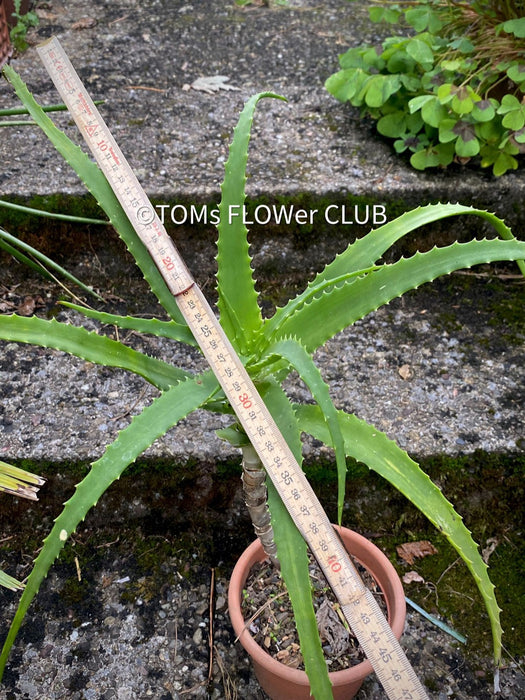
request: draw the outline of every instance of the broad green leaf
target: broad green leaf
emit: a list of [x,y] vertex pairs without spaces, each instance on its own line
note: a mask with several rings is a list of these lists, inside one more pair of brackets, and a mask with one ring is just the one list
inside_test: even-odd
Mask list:
[[471,40],[466,37],[460,37],[453,40],[449,43],[450,48],[462,52],[460,53],[469,54],[476,50],[476,46]]
[[351,101],[355,94],[360,88],[362,81],[369,76],[361,69],[345,68],[330,76],[325,82],[325,86],[329,93],[342,102]]
[[[271,93],[260,93],[247,101],[237,123],[225,168],[224,180],[221,187],[222,197],[219,205],[220,221],[218,226],[217,259],[218,266],[217,277],[218,303],[223,328],[234,344],[240,343],[240,351],[245,352],[249,349],[251,335],[259,329],[262,323],[261,311],[258,305],[249,252],[247,233],[243,215],[245,199],[246,168],[251,127],[257,103],[263,98],[269,97],[285,99]],[[230,308],[234,313],[227,313]]]
[[442,120],[439,126],[439,139],[441,143],[447,143],[456,140],[458,135],[454,129],[458,123],[457,119],[450,118]]
[[392,264],[386,264],[364,276],[354,278],[349,282],[335,285],[299,308],[291,316],[283,318],[279,327],[272,332],[272,340],[288,336],[295,337],[311,352],[346,327],[409,290],[456,270],[499,260],[516,260],[524,272],[525,241],[495,239],[455,243],[445,248],[436,248],[426,253],[418,253],[408,259],[402,259]]
[[366,68],[366,63],[363,58],[364,48],[352,48],[344,53],[339,55],[339,63],[341,68],[345,69]]
[[510,111],[519,110],[521,107],[521,103],[515,95],[507,94],[502,97],[501,104],[497,111],[500,114],[504,114]]
[[436,98],[433,95],[425,94],[423,95],[419,95],[409,100],[408,103],[409,110],[411,114],[421,109],[426,103]]
[[482,100],[475,103],[472,110],[472,116],[476,121],[481,122],[485,122],[494,119],[496,111],[494,106],[490,99]]
[[[495,598],[494,587],[488,576],[488,568],[481,556],[477,545],[461,519],[439,489],[410,457],[385,435],[373,427],[351,415],[338,411],[339,421],[344,436],[347,455],[363,463],[386,479],[398,490],[402,493],[444,534],[460,555],[471,573],[481,594],[488,613],[492,629],[495,661],[499,661],[501,654],[501,638],[500,609]],[[330,435],[323,418],[322,411],[316,406],[296,405],[295,409],[301,425],[305,431],[326,444],[330,444]]]
[[430,148],[423,149],[416,152],[410,157],[410,162],[413,167],[418,170],[423,170],[429,167],[438,167],[441,163],[440,153],[436,147],[428,147]]
[[163,393],[148,406],[120,433],[117,438],[106,450],[103,456],[93,463],[91,470],[77,486],[73,495],[65,504],[34,563],[34,567],[28,579],[14,619],[11,625],[0,656],[0,681],[11,648],[30,604],[47,574],[69,537],[111,484],[118,479],[126,467],[130,464],[158,438],[185,416],[205,403],[208,398],[216,391],[218,385],[214,376],[209,372],[194,378],[188,379]]
[[[298,530],[270,480],[267,479],[268,498],[281,572],[289,593],[292,605],[306,671],[310,682],[311,690],[315,700],[331,700],[333,696],[319,636],[312,600],[308,566],[307,547],[304,539]],[[289,400],[279,385],[272,381],[260,386],[261,393],[275,421],[299,464],[302,463],[301,427],[298,422]]]
[[407,53],[418,63],[424,68],[428,70],[434,65],[434,55],[430,46],[423,40],[415,38],[409,41],[406,47]]
[[448,116],[448,110],[445,106],[441,104],[437,97],[433,95],[431,100],[427,101],[422,107],[421,112],[422,117],[425,123],[435,128],[439,128],[440,123]]
[[367,84],[365,99],[366,103],[369,107],[380,107],[388,101],[389,97],[398,91],[400,86],[400,80],[399,76],[391,75],[374,75]]
[[465,140],[460,133],[456,142],[455,149],[458,156],[465,158],[470,158],[475,156],[479,153],[480,149],[480,144],[478,140],[473,136]]
[[472,89],[467,86],[463,87],[453,89],[454,96],[451,102],[451,107],[457,114],[462,115],[471,113],[476,102],[480,101],[481,97],[475,93]]
[[462,67],[462,62],[458,59],[453,60],[442,60],[439,65],[445,70],[455,72]]
[[3,69],[6,76],[13,86],[18,96],[33,118],[57,150],[74,170],[102,208],[133,256],[156,297],[172,318],[181,324],[185,324],[176,302],[154,262],[136,233],[106,179],[95,163],[61,131],[53,123],[34,99],[24,83],[11,66],[6,65]]
[[495,161],[493,165],[493,172],[495,176],[499,176],[504,174],[508,170],[516,170],[518,167],[518,161],[512,156],[504,152],[500,152]]
[[387,7],[375,6],[371,6],[369,9],[369,16],[372,22],[376,23],[383,22],[394,24],[398,22],[401,15],[401,11],[397,8],[393,7],[391,8]]
[[525,82],[525,64],[516,63],[512,65],[507,69],[507,76],[513,81],[519,85]]
[[501,127],[495,122],[497,121],[493,119],[476,125],[476,133],[481,138],[489,145],[495,147],[495,149],[499,151],[502,135]]
[[454,95],[453,89],[454,91],[455,86],[450,83],[445,83],[440,85],[437,91],[437,95],[439,100],[440,100],[441,104],[446,104],[452,100]]
[[396,50],[386,51],[384,54],[386,62],[386,67],[389,72],[393,74],[399,74],[404,83],[406,80],[406,76],[414,72],[416,65],[416,61],[407,53],[406,48],[407,40],[405,39]]
[[67,302],[61,302],[61,304],[101,323],[117,326],[119,328],[154,335],[158,337],[166,337],[191,345],[196,346],[197,344],[188,326],[179,324],[174,321],[164,321],[154,318],[150,319],[138,317],[117,315],[105,312],[97,311],[91,308]]
[[507,20],[502,25],[505,32],[513,34],[519,38],[525,38],[525,17],[520,18]]
[[432,33],[438,33],[443,26],[443,24],[438,13],[434,12],[430,6],[425,4],[423,7],[417,7],[409,9],[405,11],[405,16],[407,23],[413,27],[418,33],[427,30]]
[[403,111],[397,111],[385,115],[378,120],[377,127],[378,132],[384,136],[392,138],[396,138],[404,134],[406,129],[406,117]]
[[518,110],[510,111],[503,116],[502,123],[504,127],[513,131],[517,131],[523,128],[525,124],[525,109]]
[[85,329],[56,321],[42,319],[35,316],[25,317],[14,315],[0,315],[0,338],[14,342],[28,343],[63,351],[97,364],[128,370],[142,377],[160,389],[167,389],[192,375],[167,363],[139,352],[107,337]]
[[338,523],[341,523],[345,492],[346,470],[346,463],[344,451],[344,442],[338,423],[336,409],[331,399],[329,387],[323,379],[311,356],[298,341],[292,338],[286,338],[271,345],[264,353],[264,357],[269,358],[277,356],[286,360],[297,372],[310,391],[314,399],[321,408],[331,435],[335,453],[338,477]]

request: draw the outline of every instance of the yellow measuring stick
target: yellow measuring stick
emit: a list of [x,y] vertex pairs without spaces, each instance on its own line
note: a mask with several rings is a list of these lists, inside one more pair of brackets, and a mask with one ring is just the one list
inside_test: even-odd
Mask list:
[[183,261],[145,193],[57,39],[52,38],[37,47],[38,53],[91,151],[140,238],[146,247],[175,297],[179,308],[267,472],[294,521],[321,567],[340,604],[346,618],[391,700],[422,700],[428,697],[371,592],[366,588],[306,478],[209,305]]

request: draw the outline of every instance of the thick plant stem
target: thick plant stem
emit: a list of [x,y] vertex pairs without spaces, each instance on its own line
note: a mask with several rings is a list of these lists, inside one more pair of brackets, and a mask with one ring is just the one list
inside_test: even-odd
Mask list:
[[255,532],[259,538],[266,554],[275,566],[279,566],[270,514],[267,503],[266,473],[262,463],[252,445],[248,444],[242,447],[243,459],[243,473],[242,477],[245,502],[251,518]]

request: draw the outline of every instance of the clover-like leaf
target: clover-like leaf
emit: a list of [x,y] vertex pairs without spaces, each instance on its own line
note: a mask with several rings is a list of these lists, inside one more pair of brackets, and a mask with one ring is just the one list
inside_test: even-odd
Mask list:
[[394,24],[398,22],[401,15],[401,11],[393,6],[393,8],[378,6],[373,6],[369,8],[369,16],[372,22],[376,23],[383,22]]
[[409,9],[405,12],[405,18],[408,24],[414,28],[418,32],[422,32],[428,29],[432,33],[436,33],[444,26],[439,16],[429,5],[426,4],[422,7],[417,7]]
[[426,69],[430,69],[434,63],[434,55],[432,50],[428,43],[420,39],[414,38],[407,45],[406,49],[408,54],[418,63]]
[[515,95],[509,94],[505,94],[502,99],[501,104],[497,111],[498,114],[503,115],[502,124],[504,127],[513,131],[517,131],[523,128],[525,124],[525,104],[522,104]]
[[525,84],[525,64],[521,63],[514,63],[507,69],[506,74],[511,80],[519,85]]
[[504,152],[500,152],[497,157],[494,163],[493,168],[493,172],[495,176],[500,176],[504,174],[509,170],[514,170],[518,168],[518,163],[516,159],[512,156]]
[[439,126],[439,138],[440,142],[445,143],[451,142],[456,140],[458,135],[455,130],[455,128],[458,123],[457,119],[449,118],[442,121]]
[[383,75],[379,74],[371,77],[370,81],[367,84],[365,99],[366,104],[370,107],[380,107],[387,102],[390,96],[396,92],[400,86],[400,80],[398,75]]
[[490,99],[484,99],[476,102],[473,107],[471,114],[474,119],[479,122],[485,122],[489,121],[493,119],[496,113],[495,107],[493,103]]
[[514,34],[514,36],[521,38],[525,38],[525,17],[521,17],[523,18],[511,19],[503,23],[502,26],[503,30],[508,33]]
[[481,100],[480,96],[475,93],[469,86],[452,87],[453,97],[451,103],[452,108],[457,114],[462,115],[472,112],[475,103]]

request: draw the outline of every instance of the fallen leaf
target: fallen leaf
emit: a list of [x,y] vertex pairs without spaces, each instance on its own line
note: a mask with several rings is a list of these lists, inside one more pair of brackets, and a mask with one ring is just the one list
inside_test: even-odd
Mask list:
[[301,662],[302,658],[300,652],[300,648],[298,644],[292,643],[287,649],[283,649],[277,652],[275,658],[282,663],[288,666],[293,668],[297,668]]
[[495,538],[489,538],[486,542],[486,547],[482,551],[482,556],[483,560],[487,565],[491,555],[499,543],[499,541]]
[[[238,91],[240,88],[226,84],[229,79],[227,76],[218,75],[216,76],[210,76],[198,78],[189,86],[190,88],[212,94],[221,90],[229,90]],[[185,86],[186,89],[189,89]]]
[[411,542],[405,543],[396,547],[396,551],[401,558],[409,564],[412,565],[415,558],[422,558],[426,556],[436,554],[438,550],[434,546],[430,541],[418,541],[416,542]]
[[402,578],[402,581],[407,584],[413,583],[414,582],[418,582],[425,583],[424,579],[418,572],[414,571],[410,571],[410,572],[405,573]]
[[408,380],[412,378],[413,378],[414,374],[413,370],[411,366],[407,364],[405,364],[400,367],[399,366],[398,372],[400,376],[403,380]]
[[23,302],[19,305],[17,309],[17,313],[22,316],[31,316],[35,309],[36,304],[34,298],[30,296],[26,296]]
[[81,30],[93,27],[97,24],[97,20],[95,18],[87,17],[83,17],[72,24],[71,27],[72,30]]

